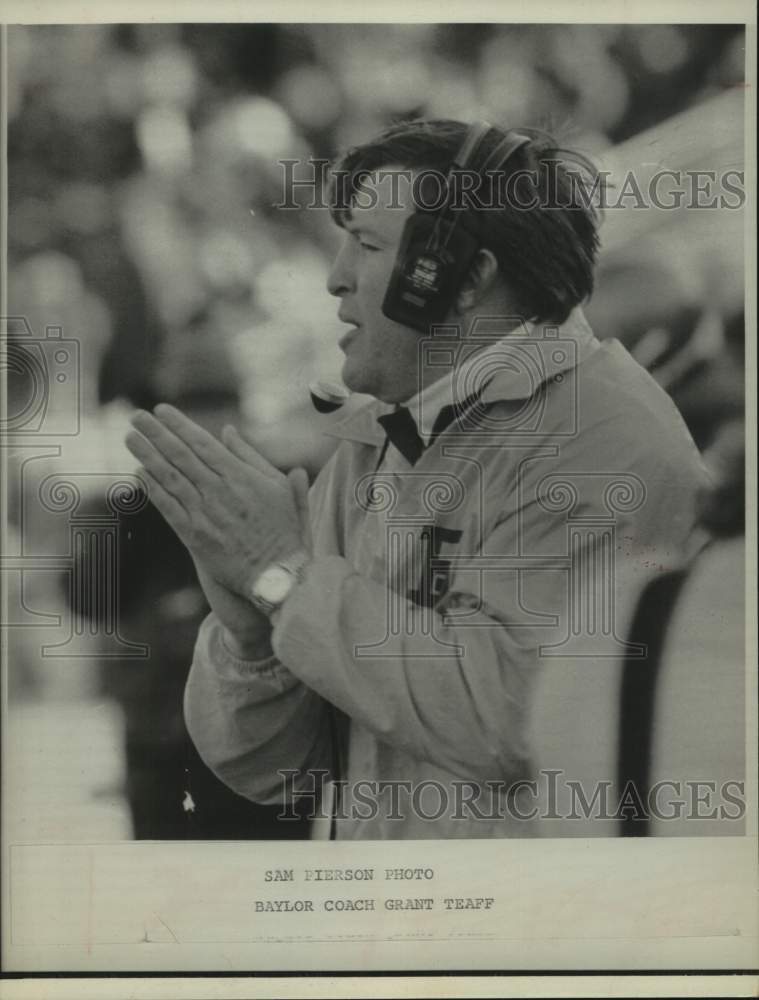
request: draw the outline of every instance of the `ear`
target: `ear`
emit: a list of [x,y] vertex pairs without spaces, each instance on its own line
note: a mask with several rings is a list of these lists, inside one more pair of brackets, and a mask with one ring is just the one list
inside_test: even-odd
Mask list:
[[456,312],[463,314],[470,310],[483,299],[498,278],[498,264],[493,252],[482,247],[477,253],[467,275],[463,281],[455,300],[454,305]]

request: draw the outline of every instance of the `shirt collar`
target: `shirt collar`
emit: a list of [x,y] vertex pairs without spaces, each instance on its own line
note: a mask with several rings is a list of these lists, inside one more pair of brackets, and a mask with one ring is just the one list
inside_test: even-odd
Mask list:
[[[529,398],[544,384],[579,364],[600,345],[580,307],[576,307],[563,325],[536,323],[523,324],[506,334],[499,333],[494,320],[492,332],[488,332],[487,323],[481,324],[475,337],[462,340],[451,372],[428,386],[406,403],[425,445],[429,444],[433,426],[441,410],[448,405],[460,405],[474,396],[484,403]],[[377,417],[392,410],[393,406],[376,400],[348,415],[325,432],[331,435],[370,444],[381,444],[385,439],[384,430],[377,423]]]

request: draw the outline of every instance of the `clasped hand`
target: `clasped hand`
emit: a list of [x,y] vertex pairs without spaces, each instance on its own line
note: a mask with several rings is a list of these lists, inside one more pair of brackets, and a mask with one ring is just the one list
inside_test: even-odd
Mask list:
[[304,545],[303,512],[299,511],[290,481],[255,450],[231,426],[224,429],[221,442],[172,406],[160,403],[152,414],[139,410],[132,419],[133,428],[126,437],[127,446],[142,465],[141,473],[148,485],[152,502],[186,545],[197,564],[218,583],[244,598],[250,598],[250,586],[260,571],[270,563],[288,556]]

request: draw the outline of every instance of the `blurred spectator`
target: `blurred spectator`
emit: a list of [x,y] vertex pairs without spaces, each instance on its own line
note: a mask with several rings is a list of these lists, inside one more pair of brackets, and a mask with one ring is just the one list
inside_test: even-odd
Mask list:
[[647,368],[677,404],[698,446],[705,448],[723,420],[740,417],[743,405],[743,344],[741,320],[734,318],[730,323],[706,300],[703,291],[681,262],[650,249],[637,248],[611,257],[599,266],[594,295],[587,308],[588,317],[597,335],[603,339],[614,337],[622,342],[643,367]]
[[[696,778],[722,789],[728,781],[743,789],[745,780],[745,440],[742,422],[734,420],[723,424],[704,456],[712,481],[702,495],[700,521],[710,540],[688,565],[663,573],[649,583],[641,595],[630,637],[645,644],[648,657],[628,661],[622,690],[619,783],[633,782],[644,802],[655,783]],[[642,822],[629,814],[622,822],[622,834],[688,836],[704,833],[741,834],[744,826],[731,821],[717,830],[702,811],[701,816],[672,816],[666,821]]]
[[[148,646],[147,659],[105,659],[100,667],[101,691],[118,701],[125,718],[126,791],[136,839],[259,839],[307,836],[307,824],[297,821],[277,822],[278,807],[261,807],[235,795],[213,775],[198,756],[186,731],[182,710],[182,695],[199,626],[208,611],[189,553],[154,507],[149,503],[135,513],[121,517],[117,560],[119,633],[124,640]],[[165,339],[149,394],[173,403],[214,434],[239,417],[238,377],[233,367],[222,329],[208,326],[210,314],[204,310],[192,318],[186,329],[172,331]]]
[[150,503],[135,514],[121,518],[118,555],[119,625],[122,638],[149,646],[147,659],[105,660],[101,668],[101,691],[118,702],[125,719],[126,795],[131,813],[135,839],[263,839],[307,836],[307,825],[299,821],[277,822],[278,807],[261,807],[234,794],[213,775],[197,754],[185,728],[182,712],[182,694],[199,625],[208,611],[188,552]]
[[110,309],[87,282],[75,258],[56,250],[40,250],[9,269],[9,305],[14,317],[9,323],[9,338],[4,347],[8,376],[9,430],[15,435],[7,452],[7,511],[16,530],[17,548],[12,554],[29,558],[29,568],[19,572],[16,582],[18,603],[26,614],[25,628],[17,630],[13,641],[25,649],[18,659],[27,675],[20,688],[50,697],[73,699],[85,695],[92,685],[94,673],[87,661],[61,663],[43,654],[43,647],[66,641],[70,620],[64,612],[66,600],[59,576],[45,565],[45,559],[70,555],[69,515],[45,487],[54,481],[64,483],[63,492],[80,497],[85,504],[103,488],[103,476],[119,477],[134,470],[135,461],[123,444],[131,409],[121,397],[101,405],[99,389],[102,367],[113,337]]

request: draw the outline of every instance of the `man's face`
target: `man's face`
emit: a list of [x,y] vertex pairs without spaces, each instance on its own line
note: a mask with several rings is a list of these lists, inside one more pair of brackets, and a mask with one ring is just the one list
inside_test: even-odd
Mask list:
[[339,318],[353,327],[338,342],[345,355],[342,376],[345,385],[353,391],[366,393],[386,402],[402,402],[417,393],[418,344],[423,334],[390,320],[383,314],[381,306],[391,275],[404,224],[413,211],[407,175],[400,166],[384,168],[380,178],[366,181],[345,225],[344,242],[334,262],[327,284],[330,293],[340,298]]

